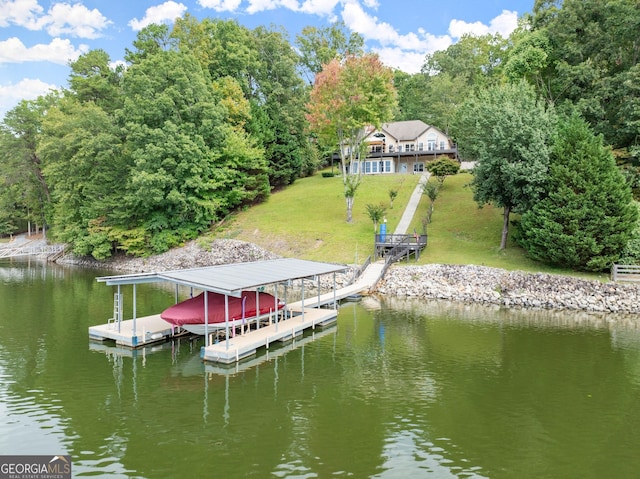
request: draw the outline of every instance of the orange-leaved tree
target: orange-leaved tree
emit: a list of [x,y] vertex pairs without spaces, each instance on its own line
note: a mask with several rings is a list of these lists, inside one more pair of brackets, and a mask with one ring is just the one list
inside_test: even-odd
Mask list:
[[376,54],[366,54],[361,56],[348,56],[342,61],[335,59],[324,66],[322,71],[316,75],[314,86],[311,92],[306,115],[310,128],[320,143],[333,149],[337,147],[340,155],[345,200],[347,209],[346,220],[351,223],[354,198],[361,179],[361,168],[354,165],[360,161],[364,140],[372,127],[377,128],[383,123],[392,119],[397,103],[397,97],[393,82],[393,71],[381,62]]

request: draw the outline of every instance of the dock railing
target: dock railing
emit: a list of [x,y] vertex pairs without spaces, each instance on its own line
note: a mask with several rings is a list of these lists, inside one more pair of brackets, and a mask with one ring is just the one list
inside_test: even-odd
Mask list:
[[427,243],[427,234],[375,234],[375,260],[379,257],[384,257],[386,262],[388,261],[395,262],[406,257],[408,261],[411,254],[415,255],[416,260],[419,259],[420,251],[426,247]]
[[613,264],[611,271],[611,277],[612,281],[619,281],[640,282],[640,265],[625,265]]

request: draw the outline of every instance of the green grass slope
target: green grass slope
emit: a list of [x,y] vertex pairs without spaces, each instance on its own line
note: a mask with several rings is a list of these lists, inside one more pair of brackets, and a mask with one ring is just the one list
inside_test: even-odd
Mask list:
[[[373,224],[366,213],[366,205],[384,203],[387,207],[388,233],[394,231],[404,211],[405,206],[419,179],[418,175],[385,175],[365,176],[357,193],[353,210],[353,223],[346,223],[346,210],[341,177],[325,178],[319,174],[299,180],[287,188],[272,195],[268,201],[239,213],[212,234],[217,238],[233,238],[251,242],[283,256],[340,263],[361,263],[373,253],[374,235]],[[471,181],[471,174],[463,173],[447,178],[436,202],[431,224],[427,225],[428,245],[418,263],[471,264],[489,266],[512,270],[576,275],[573,271],[551,267],[529,259],[523,250],[510,240],[507,250],[499,250],[502,222],[502,209],[489,206],[479,208],[473,200],[471,189],[465,186]],[[421,232],[430,199],[424,194],[409,230]],[[393,208],[389,208],[389,189],[397,189],[399,193],[394,202]]]

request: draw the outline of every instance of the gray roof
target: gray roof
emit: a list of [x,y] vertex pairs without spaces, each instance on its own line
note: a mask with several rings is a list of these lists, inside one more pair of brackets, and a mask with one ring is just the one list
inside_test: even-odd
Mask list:
[[382,130],[392,136],[399,141],[406,141],[415,140],[429,128],[429,125],[420,120],[411,120],[407,121],[401,121],[382,124]]
[[104,282],[108,285],[120,285],[135,284],[164,281],[228,295],[237,295],[244,290],[250,290],[261,286],[327,274],[346,270],[347,266],[287,258],[273,260],[229,264],[161,272],[133,274],[99,277],[97,281]]

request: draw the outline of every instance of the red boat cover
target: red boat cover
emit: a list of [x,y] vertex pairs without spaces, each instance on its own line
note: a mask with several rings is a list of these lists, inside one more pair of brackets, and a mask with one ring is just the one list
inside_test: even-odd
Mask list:
[[[260,316],[276,309],[276,301],[274,296],[263,292],[243,291],[240,298],[228,296],[229,308],[229,321],[245,318],[249,319],[256,316],[256,298],[259,298]],[[204,292],[197,296],[171,306],[161,313],[162,319],[176,326],[181,326],[185,324],[205,324]],[[208,320],[209,324],[225,322],[225,295],[208,291]],[[279,302],[278,309],[282,309],[285,303]]]

